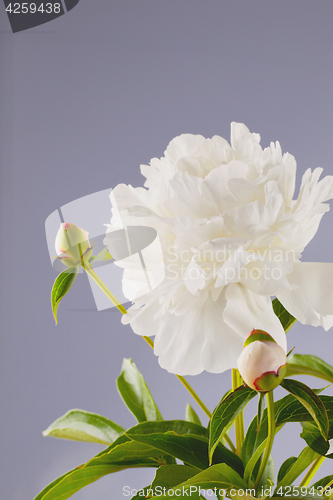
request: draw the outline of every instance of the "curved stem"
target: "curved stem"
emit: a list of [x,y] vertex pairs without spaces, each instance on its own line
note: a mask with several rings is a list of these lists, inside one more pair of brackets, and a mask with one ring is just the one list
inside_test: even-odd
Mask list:
[[275,419],[274,404],[273,391],[269,391],[266,395],[267,401],[268,425],[268,434],[266,447],[257,477],[254,486],[255,489],[257,489],[260,483],[265,470],[266,469],[271,452],[274,440],[275,432]]
[[[235,426],[236,448],[236,452],[239,457],[241,457],[241,452],[242,446],[244,439],[244,423],[243,412],[242,410],[235,420]],[[232,389],[233,391],[237,388],[242,384],[242,380],[238,370],[236,369],[232,369]]]
[[[127,310],[116,298],[110,291],[99,277],[90,264],[84,264],[83,259],[81,259],[82,266],[89,276],[92,278],[105,294],[118,309],[122,314],[127,314]],[[189,392],[210,420],[212,416],[211,413],[190,385],[183,376],[177,375],[176,376]],[[227,435],[223,437],[229,445],[232,451],[236,451],[234,445],[230,439]],[[152,349],[154,349],[154,343],[151,338],[146,336],[141,337],[149,344]]]
[[324,456],[319,456],[313,463],[301,482],[299,487],[304,486],[308,486],[310,482],[313,478],[316,473],[317,472],[324,461],[326,457]]

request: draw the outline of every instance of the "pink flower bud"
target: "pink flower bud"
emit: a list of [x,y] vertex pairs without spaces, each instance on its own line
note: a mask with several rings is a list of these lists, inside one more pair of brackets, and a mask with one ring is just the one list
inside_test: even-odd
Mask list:
[[286,375],[287,367],[287,361],[286,354],[283,348],[278,345],[268,333],[258,330],[253,330],[245,342],[243,350],[238,359],[238,369],[245,383],[253,389],[262,392],[267,392],[272,390],[278,386]]
[[56,237],[55,244],[56,253],[62,262],[69,267],[76,267],[82,263],[82,262],[87,263],[92,253],[92,249],[88,237],[88,232],[70,223],[61,224]]

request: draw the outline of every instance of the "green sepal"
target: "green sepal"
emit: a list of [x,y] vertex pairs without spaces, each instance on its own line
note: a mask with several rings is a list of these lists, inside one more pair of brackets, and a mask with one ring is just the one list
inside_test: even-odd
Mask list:
[[109,251],[107,247],[104,247],[96,256],[92,256],[89,260],[90,265],[91,264],[98,261],[103,261],[112,260],[113,258]]
[[244,343],[244,348],[256,341],[270,341],[274,343],[276,343],[276,342],[271,335],[270,335],[266,332],[262,330],[258,330],[254,329],[252,331],[246,339]]
[[258,391],[264,392],[268,392],[273,390],[280,385],[284,378],[287,372],[287,368],[286,364],[279,368],[277,374],[275,371],[267,372],[262,375],[253,382]]
[[79,268],[75,267],[76,268],[69,268],[59,274],[54,283],[52,288],[51,295],[51,304],[54,317],[56,325],[58,323],[57,318],[57,311],[59,304],[63,297],[67,294],[74,282],[78,274]]

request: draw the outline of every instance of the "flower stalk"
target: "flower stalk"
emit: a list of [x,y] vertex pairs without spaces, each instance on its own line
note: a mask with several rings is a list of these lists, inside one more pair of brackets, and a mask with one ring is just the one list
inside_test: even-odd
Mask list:
[[[241,457],[241,451],[245,433],[244,432],[244,423],[243,412],[242,410],[235,420],[235,430],[236,448],[236,452],[239,457]],[[233,391],[239,387],[242,383],[242,380],[238,370],[236,369],[232,369],[232,389]]]
[[269,458],[272,450],[274,439],[276,427],[275,421],[274,400],[273,395],[273,391],[269,391],[266,395],[267,401],[268,426],[268,434],[265,452],[262,460],[256,480],[254,486],[255,490],[259,486],[268,463]]

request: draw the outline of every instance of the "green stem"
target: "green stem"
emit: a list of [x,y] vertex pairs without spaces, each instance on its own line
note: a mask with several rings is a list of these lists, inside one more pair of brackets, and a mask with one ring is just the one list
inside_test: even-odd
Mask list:
[[269,391],[266,395],[267,401],[268,425],[268,434],[265,452],[263,457],[257,477],[254,486],[255,489],[257,489],[261,481],[263,475],[267,466],[268,462],[271,452],[274,440],[275,432],[276,428],[275,423],[274,400],[273,395],[273,391]]
[[91,266],[92,265],[85,265],[83,264],[82,266],[90,277],[92,278],[105,294],[118,309],[122,314],[126,314],[128,312],[127,311],[123,306],[110,291],[105,285]]
[[326,458],[325,456],[319,456],[313,463],[301,482],[299,487],[304,486],[308,486],[310,482],[313,478]]
[[[236,448],[236,452],[239,457],[241,457],[241,452],[242,446],[244,439],[244,423],[243,412],[242,410],[235,420],[235,428]],[[237,388],[242,384],[242,380],[240,375],[237,369],[232,369],[232,389],[233,391]]]
[[[82,267],[87,273],[96,283],[111,301],[118,309],[122,314],[127,314],[127,311],[124,307],[109,290],[93,269],[91,265],[84,264],[82,257],[81,259]],[[212,416],[211,413],[190,385],[183,376],[177,375],[176,376],[189,392],[210,420]],[[154,349],[154,343],[151,338],[146,336],[142,336],[145,341],[149,344],[152,349]],[[224,436],[232,451],[235,451],[235,448],[232,442],[228,436]]]

